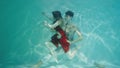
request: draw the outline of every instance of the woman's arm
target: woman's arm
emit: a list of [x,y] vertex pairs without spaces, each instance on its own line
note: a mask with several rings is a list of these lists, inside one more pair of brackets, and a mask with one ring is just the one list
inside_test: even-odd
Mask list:
[[45,26],[49,27],[49,28],[53,29],[62,23],[62,22],[58,20],[58,22],[57,20],[54,24],[50,24],[46,21],[44,22]]

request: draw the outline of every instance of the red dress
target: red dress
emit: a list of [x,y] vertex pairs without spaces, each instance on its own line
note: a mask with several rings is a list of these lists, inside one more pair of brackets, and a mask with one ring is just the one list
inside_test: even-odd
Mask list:
[[55,29],[56,31],[60,33],[61,37],[61,38],[58,39],[57,36],[59,34],[54,34],[56,35],[52,36],[52,40],[51,40],[53,44],[57,47],[58,47],[58,44],[62,44],[61,45],[65,53],[69,51],[69,47],[70,45],[67,41],[67,37],[65,33],[65,31],[63,31],[63,29],[59,26],[58,25]]

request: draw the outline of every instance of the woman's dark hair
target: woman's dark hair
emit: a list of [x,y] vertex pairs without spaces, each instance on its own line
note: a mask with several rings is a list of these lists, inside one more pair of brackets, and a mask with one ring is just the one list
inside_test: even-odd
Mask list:
[[65,13],[67,17],[67,15],[73,17],[74,15],[75,14],[71,11],[68,11]]
[[53,11],[52,13],[54,18],[57,20],[61,18],[62,18],[61,13],[60,11]]

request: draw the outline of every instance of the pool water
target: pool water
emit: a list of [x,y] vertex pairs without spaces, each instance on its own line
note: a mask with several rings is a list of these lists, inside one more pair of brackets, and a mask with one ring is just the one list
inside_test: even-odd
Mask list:
[[[34,65],[38,64],[37,68],[120,68],[120,39],[120,5],[120,1],[118,0],[65,0],[64,1],[60,0],[10,0],[12,1],[5,0],[1,0],[0,5],[0,68],[35,68]],[[64,13],[68,10],[70,10],[74,12],[73,22],[78,28],[81,32],[83,36],[83,40],[75,44],[81,47],[77,50],[77,54],[73,57],[75,58],[70,59],[65,55],[67,54],[62,54],[58,55],[58,61],[60,62],[56,63],[54,60],[54,57],[51,57],[51,60],[44,59],[46,58],[44,57],[48,57],[49,51],[47,47],[45,46],[45,42],[50,40],[52,33],[50,30],[43,25],[43,21],[47,20],[48,21],[50,22],[47,18],[42,15],[42,11],[48,14],[49,15],[51,15],[51,12],[55,10],[57,10],[61,11],[61,12],[64,17]],[[48,62],[43,62],[43,64],[39,65],[39,64],[40,59]]]

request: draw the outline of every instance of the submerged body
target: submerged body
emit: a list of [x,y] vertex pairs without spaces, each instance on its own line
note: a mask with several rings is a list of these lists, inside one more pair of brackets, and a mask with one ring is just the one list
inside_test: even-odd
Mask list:
[[[79,48],[80,47],[75,47],[73,51],[70,49],[70,46],[79,41],[82,39],[82,35],[81,34],[75,25],[72,24],[71,19],[73,16],[73,14],[71,17],[71,13],[73,12],[68,11],[67,10],[66,15],[64,19],[60,16],[62,15],[58,13],[57,15],[59,16],[57,18],[56,15],[55,16],[53,12],[53,17],[56,19],[52,19],[50,18],[53,22],[53,24],[50,24],[46,22],[44,22],[45,26],[46,26],[55,31],[54,35],[52,36],[50,41],[46,42],[45,43],[50,52],[51,53],[46,56],[46,57],[42,58],[45,59],[47,57],[47,61],[45,61],[43,60],[38,63],[38,64],[42,62],[43,62],[43,63],[48,61],[50,58],[50,57],[54,57],[56,62],[58,63],[58,60],[56,54],[60,52],[61,51],[63,51],[68,54],[70,58],[74,57],[76,53]],[[75,33],[78,37],[75,39],[74,37]],[[52,55],[49,57],[48,59],[48,55]],[[53,47],[54,46],[56,47]]]

